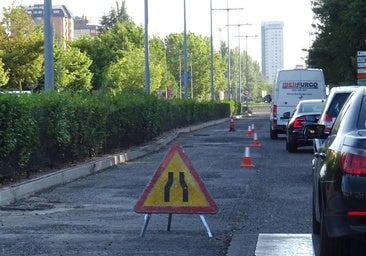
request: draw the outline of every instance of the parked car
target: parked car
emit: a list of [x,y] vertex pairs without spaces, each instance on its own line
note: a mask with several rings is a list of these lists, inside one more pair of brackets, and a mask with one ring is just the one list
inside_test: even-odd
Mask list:
[[317,138],[324,139],[324,142],[314,156],[313,181],[313,233],[320,234],[320,255],[349,255],[351,237],[365,237],[366,233],[366,110],[366,86],[361,86],[354,91],[348,98],[329,133],[328,133],[324,124],[319,124],[307,125],[303,131],[306,136]]
[[[326,100],[325,104],[318,123],[325,125],[325,133],[329,134],[335,120],[348,97],[358,86],[352,85],[347,86],[339,86],[331,88]],[[323,139],[314,139],[314,152],[317,152],[318,149],[323,142]]]
[[305,146],[309,146],[313,145],[313,139],[308,137],[303,134],[304,125],[311,123],[317,123],[320,117],[321,112],[323,108],[325,101],[324,99],[312,99],[308,100],[301,100],[296,106],[289,121],[287,122],[286,129],[286,148],[288,152],[296,152],[299,147]]

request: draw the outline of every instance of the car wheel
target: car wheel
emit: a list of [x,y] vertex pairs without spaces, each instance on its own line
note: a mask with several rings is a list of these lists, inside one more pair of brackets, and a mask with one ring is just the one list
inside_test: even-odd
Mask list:
[[297,150],[297,146],[295,142],[290,140],[286,140],[286,147],[287,151],[291,153],[295,153]]
[[350,251],[350,247],[349,238],[344,236],[342,237],[329,237],[328,234],[325,222],[325,218],[323,213],[320,225],[320,256],[338,256],[349,255]]
[[274,140],[277,139],[278,139],[278,135],[277,131],[271,129],[273,128],[270,128],[270,129],[270,138]]

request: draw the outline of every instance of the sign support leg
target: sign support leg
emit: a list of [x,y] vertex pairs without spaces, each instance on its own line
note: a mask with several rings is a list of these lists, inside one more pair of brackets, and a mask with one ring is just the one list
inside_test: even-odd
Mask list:
[[145,214],[144,217],[144,222],[140,233],[140,237],[143,237],[145,232],[147,228],[147,226],[151,217],[151,213],[147,214]]
[[207,223],[203,215],[200,215],[201,220],[207,231],[209,237],[212,238],[213,236]]
[[167,231],[170,231],[171,226],[172,214],[173,213],[169,213],[168,222]]

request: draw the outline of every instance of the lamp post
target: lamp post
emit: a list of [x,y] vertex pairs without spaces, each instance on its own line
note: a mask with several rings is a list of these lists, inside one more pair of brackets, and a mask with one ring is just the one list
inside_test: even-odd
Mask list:
[[240,103],[241,101],[241,60],[240,43],[240,27],[242,26],[246,26],[251,25],[253,24],[245,23],[240,23],[236,24],[229,24],[226,26],[237,26],[238,28],[238,36],[237,36],[239,39],[238,45],[239,51],[239,75],[238,80],[239,88],[239,92],[237,92],[237,88],[235,86],[235,94],[237,95],[237,99]]
[[[227,76],[227,80],[228,88],[227,87],[228,93],[228,98],[231,99],[231,92],[230,79],[231,74],[230,54],[230,37],[229,26],[227,28],[227,34],[228,52],[228,63],[227,72],[228,72]],[[227,12],[227,24],[228,26],[230,22],[229,17],[229,12],[233,10],[243,10],[243,8],[229,8],[228,5],[228,1],[227,4],[227,8],[212,8],[212,0],[211,1],[211,14],[213,10],[223,10]],[[213,72],[213,57],[211,57],[211,72]],[[211,34],[211,45],[213,44],[213,39]],[[212,30],[212,22],[211,23],[211,32]],[[211,46],[211,52],[212,50],[213,52],[212,48]],[[211,79],[213,79],[212,76]],[[212,17],[211,20],[212,21]]]
[[144,5],[145,3],[145,34],[144,38],[145,42],[144,41],[145,50],[144,48],[145,60],[145,90],[147,94],[150,94],[150,77],[149,58],[149,51],[148,32],[148,0],[145,0]]
[[54,88],[54,70],[53,47],[53,28],[51,19],[52,15],[52,0],[44,0],[44,38],[45,36],[44,43],[45,66],[45,89],[46,91],[50,90]]
[[246,87],[245,89],[247,93],[245,94],[247,94],[246,101],[246,105],[247,111],[249,110],[248,106],[249,98],[248,99],[249,93],[249,85],[248,81],[249,77],[248,58],[248,43],[247,41],[249,37],[258,37],[258,35],[245,35],[244,38],[245,36],[246,44]]

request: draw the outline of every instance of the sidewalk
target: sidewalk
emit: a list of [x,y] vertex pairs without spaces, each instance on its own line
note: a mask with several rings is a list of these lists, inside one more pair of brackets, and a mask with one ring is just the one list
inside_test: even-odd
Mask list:
[[[167,133],[155,139],[147,145],[132,148],[124,152],[115,155],[107,156],[82,164],[70,168],[62,169],[46,175],[0,189],[0,206],[7,205],[32,195],[33,194],[52,187],[54,186],[68,183],[80,178],[99,172],[116,165],[136,159],[152,152],[157,151],[172,141],[181,133],[187,133],[224,122],[229,120],[229,118],[225,118],[175,130]],[[229,128],[229,123],[228,124],[228,130]]]

